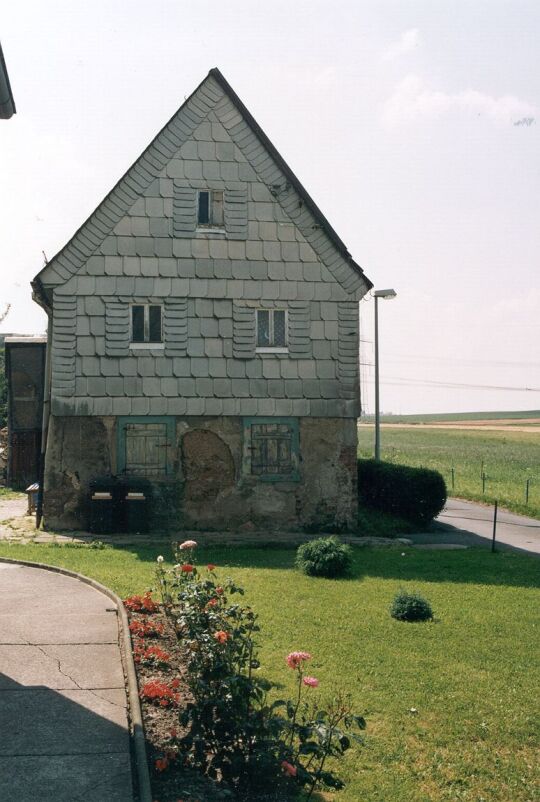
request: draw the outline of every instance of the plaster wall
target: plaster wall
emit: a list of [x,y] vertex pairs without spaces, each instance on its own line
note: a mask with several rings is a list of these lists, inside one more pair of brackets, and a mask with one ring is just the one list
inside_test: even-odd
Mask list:
[[[329,418],[299,418],[299,481],[266,482],[245,472],[244,425],[241,417],[178,416],[175,420],[175,442],[170,455],[172,470],[170,476],[153,483],[153,501],[151,511],[151,529],[175,530],[190,529],[219,530],[247,529],[331,531],[354,528],[357,510],[356,463],[357,432],[355,419]],[[116,473],[117,422],[113,416],[51,416],[44,502],[44,520],[47,528],[62,529],[86,528],[88,522],[89,483],[94,477]]]

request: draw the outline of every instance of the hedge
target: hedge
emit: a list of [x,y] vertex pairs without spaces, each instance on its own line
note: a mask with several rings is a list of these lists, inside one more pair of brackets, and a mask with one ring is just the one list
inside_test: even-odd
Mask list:
[[394,515],[423,526],[429,524],[439,513],[446,503],[447,493],[445,482],[441,474],[431,469],[410,467],[371,459],[372,460],[358,460],[358,482],[360,502],[368,506]]

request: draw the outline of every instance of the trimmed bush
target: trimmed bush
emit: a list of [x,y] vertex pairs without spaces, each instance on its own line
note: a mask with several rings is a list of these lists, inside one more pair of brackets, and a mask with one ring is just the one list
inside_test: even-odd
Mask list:
[[398,620],[411,622],[416,621],[424,621],[433,619],[433,613],[430,603],[418,593],[409,593],[402,590],[397,593],[393,601],[390,611],[392,617]]
[[426,526],[437,516],[444,506],[447,496],[446,486],[441,473],[430,469],[406,466],[374,460],[358,460],[358,481],[360,501],[368,506],[405,519],[421,526]]
[[350,570],[352,559],[352,551],[349,545],[341,543],[336,536],[317,539],[303,544],[298,548],[295,563],[297,568],[307,575],[331,578],[345,576]]

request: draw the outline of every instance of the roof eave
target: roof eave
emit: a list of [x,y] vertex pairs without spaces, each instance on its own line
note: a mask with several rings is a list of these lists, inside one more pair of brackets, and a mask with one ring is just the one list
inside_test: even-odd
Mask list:
[[9,119],[16,113],[16,109],[8,74],[2,50],[1,43],[0,45],[0,119]]

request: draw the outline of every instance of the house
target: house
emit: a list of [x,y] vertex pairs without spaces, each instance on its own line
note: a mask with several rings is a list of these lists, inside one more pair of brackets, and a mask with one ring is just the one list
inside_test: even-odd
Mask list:
[[357,504],[356,479],[357,418],[360,412],[358,358],[358,302],[372,285],[331,226],[217,68],[213,69],[77,232],[32,282],[34,297],[49,315],[49,377],[50,415],[47,428],[43,511],[46,526],[62,528],[84,526],[90,480],[100,475],[147,476],[153,487],[153,525],[178,529],[252,527],[292,529],[354,526]]
[[16,113],[16,109],[8,74],[2,50],[1,43],[0,45],[0,119],[9,119]]

